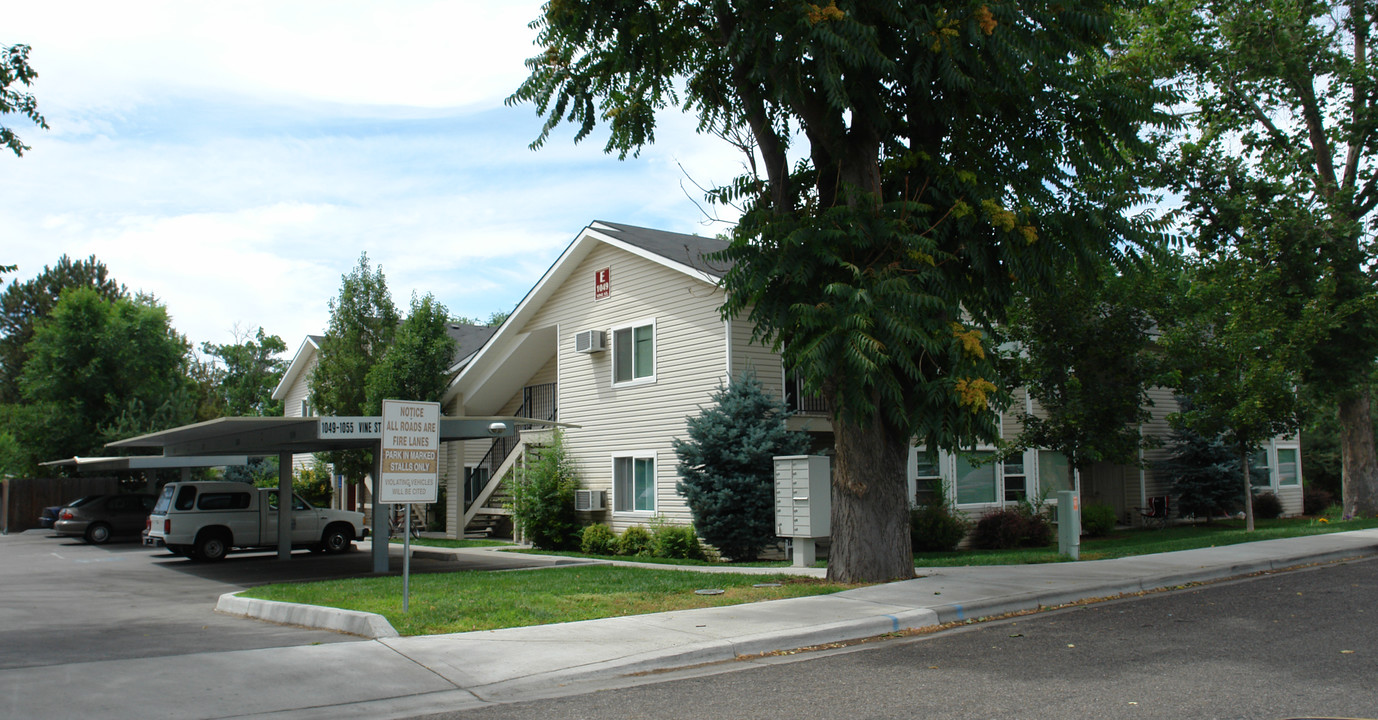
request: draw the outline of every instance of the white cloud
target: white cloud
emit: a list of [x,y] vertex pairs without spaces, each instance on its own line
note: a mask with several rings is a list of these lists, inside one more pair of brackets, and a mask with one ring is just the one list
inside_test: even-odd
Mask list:
[[692,118],[664,115],[657,145],[624,162],[603,154],[599,138],[574,146],[569,129],[558,130],[539,153],[526,149],[541,125],[532,107],[503,108],[500,101],[520,83],[534,33],[525,27],[541,3],[238,2],[215,5],[182,2],[78,3],[58,1],[16,7],[0,43],[29,42],[41,79],[35,91],[53,130],[21,132],[33,149],[21,159],[0,158],[7,171],[0,175],[0,264],[19,263],[18,280],[30,277],[62,255],[99,257],[119,282],[157,295],[192,342],[229,342],[234,328],[264,327],[294,347],[305,334],[325,329],[328,302],[363,251],[383,267],[397,303],[404,308],[413,292],[432,292],[456,314],[483,317],[512,308],[584,225],[598,219],[711,235],[722,228],[701,225],[701,191],[686,182],[684,172],[703,185],[726,182],[741,169],[732,149],[719,141],[694,135]]

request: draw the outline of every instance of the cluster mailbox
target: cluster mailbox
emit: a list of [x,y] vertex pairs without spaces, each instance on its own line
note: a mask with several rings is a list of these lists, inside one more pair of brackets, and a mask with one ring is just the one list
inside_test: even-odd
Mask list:
[[793,538],[794,566],[811,566],[816,558],[814,539],[830,536],[831,474],[830,459],[826,456],[776,456],[774,460],[775,514],[776,536]]

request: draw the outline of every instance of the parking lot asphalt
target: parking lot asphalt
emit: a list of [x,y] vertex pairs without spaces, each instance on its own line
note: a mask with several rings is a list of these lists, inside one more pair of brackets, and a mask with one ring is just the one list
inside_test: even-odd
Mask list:
[[[372,560],[365,551],[320,556],[302,550],[283,563],[272,553],[233,554],[220,563],[202,564],[130,541],[91,546],[78,539],[58,537],[45,529],[0,536],[0,669],[39,667],[97,660],[114,660],[358,641],[363,638],[331,631],[278,625],[214,612],[219,596],[261,584],[372,575]],[[415,556],[410,570],[415,574],[470,569],[467,564]],[[521,556],[495,556],[490,569],[523,564]],[[402,563],[394,559],[394,569],[400,573]]]

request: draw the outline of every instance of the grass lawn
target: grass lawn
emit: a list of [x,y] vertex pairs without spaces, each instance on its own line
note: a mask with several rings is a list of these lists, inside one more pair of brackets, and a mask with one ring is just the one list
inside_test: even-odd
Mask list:
[[[501,572],[469,571],[412,575],[410,583],[410,612],[402,614],[402,577],[393,576],[259,586],[242,593],[248,597],[372,612],[383,615],[401,635],[439,634],[514,627],[746,603],[835,592],[857,586],[782,575],[717,574],[598,565]],[[696,595],[698,589],[723,589],[722,595]],[[776,587],[752,587],[757,584],[780,584]]]
[[[1082,537],[1080,548],[1080,560],[1095,560],[1235,544],[1263,540],[1321,534],[1378,527],[1378,519],[1361,519],[1325,523],[1309,518],[1286,518],[1273,520],[1257,520],[1255,532],[1245,532],[1243,520],[1219,520],[1209,523],[1173,526],[1165,529],[1138,529],[1117,531],[1106,537],[1098,538]],[[1059,555],[1055,543],[1052,547],[1011,550],[973,550],[944,553],[915,554],[916,567],[952,567],[959,566],[1028,564],[1067,561],[1065,557]]]

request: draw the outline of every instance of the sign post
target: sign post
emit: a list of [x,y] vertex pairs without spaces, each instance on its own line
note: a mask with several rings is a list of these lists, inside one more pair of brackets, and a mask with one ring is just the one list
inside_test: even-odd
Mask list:
[[409,611],[409,575],[411,503],[435,503],[438,498],[439,474],[439,439],[440,403],[384,399],[382,403],[382,432],[380,440],[380,465],[377,502],[390,504],[401,503],[407,506],[404,532],[403,611]]

